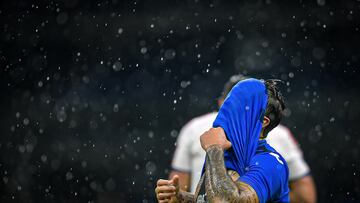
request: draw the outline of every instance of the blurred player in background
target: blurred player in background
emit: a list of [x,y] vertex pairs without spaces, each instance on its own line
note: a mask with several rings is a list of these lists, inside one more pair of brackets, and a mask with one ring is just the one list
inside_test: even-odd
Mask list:
[[[172,163],[172,170],[169,179],[171,179],[176,175],[180,176],[179,177],[180,188],[185,191],[195,192],[196,186],[200,179],[206,153],[202,148],[200,142],[200,136],[211,127],[217,115],[217,112],[213,112],[194,118],[181,129],[177,142],[177,148],[176,148]],[[311,203],[316,202],[316,191],[315,186],[309,167],[303,158],[301,150],[289,129],[281,125],[279,125],[268,133],[266,140],[273,147],[284,157],[288,165],[289,171],[289,186],[291,190],[290,195],[291,202],[300,202]],[[235,84],[246,78],[241,75],[233,75],[225,85],[221,96],[218,100],[219,107],[221,106],[227,95]]]

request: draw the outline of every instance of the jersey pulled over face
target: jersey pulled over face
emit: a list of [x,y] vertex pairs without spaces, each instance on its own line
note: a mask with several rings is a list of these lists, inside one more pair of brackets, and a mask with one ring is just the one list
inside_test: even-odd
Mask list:
[[[191,192],[195,192],[196,186],[200,179],[201,173],[205,158],[205,151],[201,148],[200,139],[201,134],[210,128],[218,113],[213,112],[193,119],[182,128],[178,137],[177,146],[172,163],[172,168],[179,171],[188,172],[191,174]],[[284,157],[288,165],[289,171],[289,181],[303,177],[309,173],[309,168],[302,156],[302,153],[295,140],[292,136],[290,132],[286,127],[280,125],[275,128],[268,134],[267,141],[270,146],[271,146]]]

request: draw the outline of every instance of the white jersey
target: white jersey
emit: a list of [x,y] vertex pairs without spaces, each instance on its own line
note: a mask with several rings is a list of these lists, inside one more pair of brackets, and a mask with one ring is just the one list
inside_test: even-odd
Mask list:
[[[191,174],[191,192],[195,192],[196,187],[201,175],[202,168],[204,163],[206,153],[202,148],[200,142],[200,135],[211,128],[212,124],[218,113],[213,112],[193,119],[184,126],[181,130],[177,141],[175,153],[172,162],[172,168],[177,171],[188,172]],[[294,180],[302,177],[308,174],[310,170],[303,158],[301,149],[298,146],[289,129],[281,125],[279,125],[271,131],[266,139],[269,144],[278,152],[282,155],[287,162],[289,169],[289,181]]]

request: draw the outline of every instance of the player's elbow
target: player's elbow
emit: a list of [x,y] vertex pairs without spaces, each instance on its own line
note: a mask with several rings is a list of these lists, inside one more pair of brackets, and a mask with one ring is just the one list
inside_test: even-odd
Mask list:
[[298,202],[305,203],[316,203],[317,199],[316,190],[315,184],[311,176],[306,176],[296,181],[293,181],[290,185],[291,190],[290,195],[291,202],[298,203]]
[[301,200],[298,202],[305,203],[316,203],[317,199],[316,201],[316,193],[315,191],[311,191],[307,194],[302,194],[301,198],[298,198]]
[[307,195],[297,194],[293,192],[291,192],[290,195],[290,202],[295,203],[316,203],[316,196],[314,195]]

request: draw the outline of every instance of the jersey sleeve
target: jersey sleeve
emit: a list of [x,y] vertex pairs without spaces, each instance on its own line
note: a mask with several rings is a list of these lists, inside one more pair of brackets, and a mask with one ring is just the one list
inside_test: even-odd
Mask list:
[[289,202],[288,174],[286,166],[283,160],[279,155],[274,153],[271,153],[266,155],[262,155],[253,162],[250,166],[248,170],[239,180],[249,185],[254,189],[257,194],[260,203],[270,202]]
[[191,151],[192,133],[192,127],[189,123],[182,128],[180,132],[176,143],[176,147],[172,162],[172,169],[175,170],[183,172],[191,172],[191,156],[190,149]]
[[293,181],[308,175],[310,174],[310,170],[309,167],[302,157],[300,157],[291,161],[289,161],[288,165],[290,173],[289,174],[289,181]]
[[307,175],[310,173],[310,169],[308,165],[304,159],[302,151],[297,143],[297,142],[289,129],[285,128],[286,129],[282,131],[283,133],[282,137],[284,137],[283,142],[284,147],[286,150],[283,156],[287,162],[289,170],[289,179],[290,181],[298,179]]

